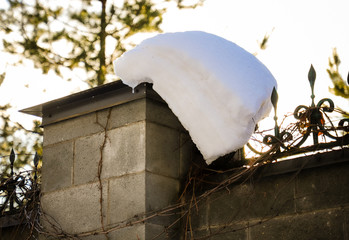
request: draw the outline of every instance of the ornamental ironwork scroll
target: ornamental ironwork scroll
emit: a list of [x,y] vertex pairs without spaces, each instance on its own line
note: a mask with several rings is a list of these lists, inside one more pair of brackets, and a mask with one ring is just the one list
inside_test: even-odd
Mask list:
[[[317,104],[315,101],[314,87],[316,78],[316,72],[312,65],[311,66],[308,74],[308,78],[311,90],[311,102],[310,106],[303,105],[297,106],[293,113],[293,117],[298,121],[291,127],[281,131],[278,124],[277,111],[278,94],[275,88],[273,90],[271,96],[271,100],[274,110],[274,120],[275,124],[274,129],[274,135],[269,134],[263,137],[262,145],[268,146],[268,151],[260,151],[255,148],[248,142],[247,146],[250,150],[256,154],[260,155],[273,153],[276,157],[280,157],[299,153],[319,150],[338,146],[349,145],[349,119],[344,117],[338,122],[338,126],[334,125],[329,116],[329,113],[335,112],[334,102],[329,98],[321,99]],[[312,146],[303,147],[304,143],[309,141],[309,136],[312,136]],[[330,142],[326,141],[323,143],[318,140],[320,136],[323,138],[328,138],[332,140]]]
[[14,163],[16,159],[16,155],[13,148],[9,156],[10,166],[10,173],[5,172],[1,174],[0,185],[0,216],[9,215],[14,214],[20,212],[21,208],[33,200],[34,195],[38,193],[38,169],[39,157],[37,153],[35,153],[33,161],[34,167],[34,171],[25,171],[18,173],[14,173]]

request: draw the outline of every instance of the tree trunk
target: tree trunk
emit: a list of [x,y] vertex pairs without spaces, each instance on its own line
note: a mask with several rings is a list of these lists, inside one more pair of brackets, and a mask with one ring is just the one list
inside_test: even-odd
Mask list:
[[106,79],[105,80],[106,70],[106,59],[105,55],[106,47],[106,4],[107,0],[100,0],[102,5],[101,20],[100,40],[100,44],[99,61],[99,66],[98,75],[97,84],[100,85],[104,84]]

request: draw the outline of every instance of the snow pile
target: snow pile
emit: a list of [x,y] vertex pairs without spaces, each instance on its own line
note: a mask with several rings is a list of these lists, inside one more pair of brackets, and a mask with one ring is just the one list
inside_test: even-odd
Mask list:
[[187,130],[208,164],[219,157],[237,150],[246,144],[254,130],[256,123],[270,111],[271,107],[270,97],[276,82],[269,70],[254,56],[230,41],[214,35],[202,32],[193,31],[191,32],[182,32],[161,34],[144,41],[134,49],[127,52],[114,62],[116,76],[120,77],[124,83],[134,88],[140,83],[145,82],[153,83],[154,90],[166,101],[173,112]]

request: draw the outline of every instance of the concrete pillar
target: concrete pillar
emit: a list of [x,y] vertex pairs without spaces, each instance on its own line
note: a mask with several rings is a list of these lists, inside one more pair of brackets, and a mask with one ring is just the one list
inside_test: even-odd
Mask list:
[[[187,133],[170,109],[148,85],[142,85],[133,93],[130,89],[119,83],[115,83],[70,96],[24,110],[24,112],[41,112],[44,128],[44,140],[42,178],[42,207],[47,217],[43,217],[42,221],[47,230],[53,231],[53,225],[62,232],[80,236],[85,233],[84,239],[150,239],[164,232],[169,225],[174,221],[176,216],[158,216],[135,224],[131,223],[142,218],[142,214],[160,210],[178,201],[181,182],[186,175],[190,161],[193,145]],[[111,93],[122,95],[117,101]],[[109,234],[95,234],[105,230]],[[167,239],[163,233],[158,239]],[[172,239],[180,239],[175,233]],[[90,102],[92,109],[87,108]],[[117,230],[109,231],[127,225]]]

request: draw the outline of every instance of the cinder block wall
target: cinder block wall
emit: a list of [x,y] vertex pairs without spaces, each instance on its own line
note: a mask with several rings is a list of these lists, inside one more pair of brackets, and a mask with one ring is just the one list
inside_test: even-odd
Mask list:
[[[49,218],[41,218],[45,227],[52,230],[49,221],[53,219],[65,233],[76,234],[101,229],[103,223],[105,230],[109,227],[143,213],[161,209],[177,201],[179,192],[181,179],[186,175],[191,156],[191,152],[193,145],[187,133],[165,103],[147,98],[143,98],[109,108],[44,126],[44,142],[42,176],[42,208]],[[121,229],[108,234],[109,239],[150,239],[154,236],[162,233],[171,222],[171,217],[163,217],[159,220],[155,218],[140,224]],[[106,239],[104,235],[92,235],[85,239]]]
[[[192,231],[187,234],[195,239],[223,240],[228,239],[255,240],[296,240],[322,239],[331,240],[343,240],[349,239],[349,153],[348,149],[338,151],[319,154],[312,156],[281,162],[264,167],[261,172],[246,182],[235,184],[229,188],[215,193],[208,197],[205,202],[201,202],[198,207],[199,211],[192,211],[191,222]],[[214,177],[209,180],[214,181]]]
[[[115,84],[115,88],[108,92],[110,85],[84,93],[30,108],[30,111],[42,110],[44,127],[44,143],[42,175],[42,196],[41,201],[44,213],[40,220],[47,230],[53,230],[50,222],[54,224],[58,234],[76,234],[87,233],[79,239],[87,240],[115,239],[134,239],[148,240],[160,235],[157,239],[184,239],[185,233],[188,239],[239,239],[246,240],[279,239],[349,239],[349,153],[348,149],[315,155],[269,165],[247,181],[235,184],[223,190],[216,192],[197,204],[190,217],[184,216],[183,225],[171,228],[172,232],[166,232],[166,228],[176,219],[171,216],[162,215],[133,224],[130,223],[143,213],[159,210],[177,201],[183,181],[190,167],[194,145],[178,120],[164,102],[155,97],[153,92],[140,92],[136,97],[129,91],[122,90],[120,84]],[[93,235],[94,231],[117,227],[129,222],[128,227],[110,232],[106,235]],[[224,180],[224,174],[216,174],[203,185]],[[87,113],[91,106],[99,109]],[[115,93],[120,93],[120,97],[114,98]],[[45,239],[45,235],[40,235],[40,239]],[[60,106],[66,106],[66,112]],[[72,98],[75,102],[69,103]],[[119,102],[116,106],[114,100]],[[190,226],[184,226],[189,222]]]

